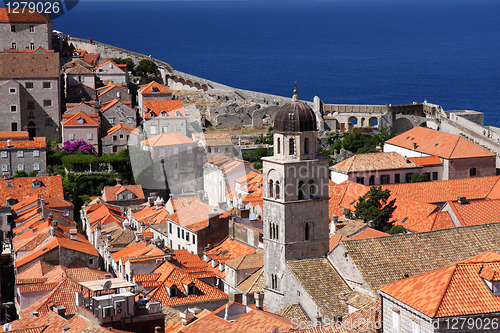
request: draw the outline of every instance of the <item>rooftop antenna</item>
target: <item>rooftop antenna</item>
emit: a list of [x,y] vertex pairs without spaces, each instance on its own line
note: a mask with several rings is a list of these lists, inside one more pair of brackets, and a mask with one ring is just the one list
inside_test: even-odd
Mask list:
[[297,87],[297,81],[295,81],[295,87],[293,93],[294,91],[294,94],[292,98],[293,100],[293,102],[298,102]]

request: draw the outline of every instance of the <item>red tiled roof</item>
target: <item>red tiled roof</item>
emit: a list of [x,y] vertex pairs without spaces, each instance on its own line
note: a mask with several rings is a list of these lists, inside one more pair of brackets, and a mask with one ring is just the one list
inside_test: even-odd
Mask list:
[[390,236],[390,234],[371,228],[368,228],[351,237],[352,240],[359,239],[371,238],[378,237]]
[[119,124],[109,129],[106,134],[102,139],[103,139],[122,129],[125,130],[131,134],[132,134],[140,138],[140,133],[139,129],[121,124]]
[[[18,278],[20,280],[37,278],[41,278],[52,270],[54,269],[54,267],[43,261],[38,261],[26,269],[22,272],[17,274],[16,279],[16,284],[22,284],[17,282]],[[45,278],[44,281],[46,280]]]
[[357,154],[333,166],[333,169],[341,170],[347,172],[355,172],[368,171],[413,168],[419,168],[419,165],[409,160],[400,154],[395,152],[385,152],[383,153],[377,153]]
[[438,156],[425,156],[423,157],[409,157],[408,159],[413,162],[422,166],[441,165],[443,164],[439,158]]
[[118,68],[125,73],[126,73],[124,69],[122,68],[117,64],[111,60],[109,60],[100,65],[95,67],[96,70],[101,67],[109,63],[111,63],[116,67]]
[[[206,204],[200,201],[201,202],[195,202],[183,208],[178,210],[173,214],[169,216],[169,220],[170,219],[194,231],[198,231],[208,226],[208,214],[213,212],[213,207]],[[224,210],[216,209],[216,213],[222,214],[226,212],[222,211]]]
[[404,227],[409,230],[416,232],[423,232],[442,229],[455,227],[455,226],[449,215],[447,211],[438,211],[428,216],[421,220],[408,221],[408,223],[404,222]]
[[493,200],[485,200],[469,201],[465,204],[461,204],[456,201],[448,202],[448,204],[459,221],[462,226],[479,224],[499,222],[500,220],[500,199],[495,199]]
[[[422,127],[416,127],[386,141],[387,144],[389,144],[424,153],[428,155],[435,155],[443,158],[450,159],[495,156],[495,154],[459,136]],[[416,148],[413,150],[413,144],[416,143]]]
[[[81,111],[79,111],[70,118],[66,120],[62,121],[62,125],[65,126],[95,126],[99,125],[100,122],[89,115]],[[83,119],[83,124],[78,124],[78,119]]]
[[128,105],[129,103],[122,101],[118,99],[114,99],[105,103],[104,102],[104,107],[101,108],[101,113],[103,113],[116,104],[119,103],[125,106],[130,108],[134,113],[135,111]]
[[158,93],[172,92],[167,87],[155,81],[152,81],[152,82],[146,85],[142,85],[140,89],[137,91],[143,94],[146,93],[154,93],[152,88],[156,88],[158,90],[154,92],[160,92]]
[[[145,119],[150,118],[150,112],[152,112],[157,116],[155,117],[160,117],[163,112],[167,113],[169,117],[176,117],[176,111],[180,112],[182,117],[186,115],[183,106],[182,100],[149,100],[144,102],[144,107],[145,111],[144,112]],[[145,110],[147,106],[147,111]]]
[[14,140],[10,141],[10,146],[7,146],[7,141],[0,141],[0,149],[13,148],[45,148],[46,146],[46,138],[44,137],[34,137],[33,140],[26,140],[20,141]]
[[330,252],[341,240],[347,240],[348,238],[348,237],[338,234],[329,234],[329,248]]
[[149,224],[156,223],[163,223],[169,215],[169,213],[165,210],[163,206],[160,206],[160,208],[158,208],[154,205],[150,207],[147,207],[133,214],[133,216],[137,221],[142,222]]
[[36,11],[32,13],[28,10],[24,11],[24,13],[20,10],[18,10],[18,13],[14,13],[14,11],[10,12],[5,8],[0,8],[0,22],[48,22],[52,21],[45,16],[37,12]]
[[118,200],[117,195],[125,191],[128,191],[132,193],[136,196],[134,199],[145,199],[144,194],[141,185],[124,185],[118,184],[114,186],[105,186],[103,190],[106,201],[111,201]]
[[[432,318],[447,317],[495,313],[500,312],[500,298],[492,294],[489,288],[480,276],[482,269],[487,269],[486,277],[495,277],[500,270],[500,253],[490,251],[485,254],[454,264],[429,272],[398,281],[382,286],[380,290]],[[485,257],[489,257],[487,261],[480,260]],[[491,271],[495,272],[492,276]]]
[[194,144],[194,141],[189,138],[183,134],[179,132],[175,132],[173,133],[164,133],[142,141],[142,143],[152,147],[161,146],[177,145],[184,144]]

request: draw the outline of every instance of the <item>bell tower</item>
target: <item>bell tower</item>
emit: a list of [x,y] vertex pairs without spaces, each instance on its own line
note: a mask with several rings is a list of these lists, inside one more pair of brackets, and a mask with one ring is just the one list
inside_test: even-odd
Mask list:
[[326,255],[329,249],[329,218],[328,214],[329,184],[329,159],[316,155],[317,145],[317,131],[315,114],[309,106],[299,101],[297,91],[294,90],[293,101],[284,105],[276,114],[274,121],[274,155],[263,159],[263,173],[264,191],[263,195],[264,261],[264,272],[265,302],[279,308],[285,292],[286,282],[282,280],[286,267],[286,261],[321,257]]

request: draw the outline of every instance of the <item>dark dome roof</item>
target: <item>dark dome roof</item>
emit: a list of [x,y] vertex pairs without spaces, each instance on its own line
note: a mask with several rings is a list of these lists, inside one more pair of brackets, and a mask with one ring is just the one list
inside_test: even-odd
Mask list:
[[316,118],[314,112],[310,107],[294,98],[294,101],[286,104],[277,111],[274,120],[274,132],[298,132],[315,131],[317,130],[316,123]]

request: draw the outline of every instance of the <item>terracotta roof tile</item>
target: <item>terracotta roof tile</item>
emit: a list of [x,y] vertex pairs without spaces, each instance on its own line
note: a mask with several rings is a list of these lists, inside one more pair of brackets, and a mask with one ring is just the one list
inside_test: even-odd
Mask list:
[[338,234],[329,234],[329,248],[330,252],[341,240],[346,240],[349,238],[345,236]]
[[293,261],[288,261],[285,263],[315,303],[321,310],[324,316],[331,318],[337,314],[348,314],[347,306],[343,301],[343,295],[351,290],[346,283],[328,261],[326,258],[320,258],[318,259],[308,259]]
[[[148,84],[141,86],[137,91],[143,94],[148,93],[169,93],[172,91],[168,89],[167,86],[161,84],[155,81],[153,81]],[[153,88],[157,89],[155,90],[157,91],[153,91]]]
[[433,318],[480,314],[495,313],[500,311],[500,298],[493,295],[489,288],[483,281],[480,275],[482,270],[487,269],[496,272],[500,271],[500,254],[496,253],[497,257],[496,261],[480,262],[461,262],[405,279],[406,280],[397,281],[381,287],[380,290],[405,303],[417,310]]
[[264,279],[263,272],[264,268],[263,267],[259,269],[238,285],[237,288],[244,293],[248,293],[263,292],[264,283]]
[[[106,199],[106,201],[113,201],[118,200],[117,195],[125,191],[132,192],[135,196],[134,200],[135,199],[144,199],[144,193],[141,185],[124,185],[118,184],[114,186],[105,186],[103,190],[104,192],[104,196]],[[129,198],[124,198],[124,200],[128,199]]]
[[[21,140],[23,141],[14,140],[10,141],[10,148],[46,148],[46,138],[44,137],[35,137],[31,140]],[[8,148],[7,145],[7,141],[0,141],[0,149],[4,149]]]
[[52,21],[45,16],[35,11],[35,12],[31,13],[27,9],[23,14],[20,10],[19,13],[10,12],[5,8],[0,8],[0,22],[48,22]]
[[179,132],[175,132],[173,133],[164,133],[142,141],[142,143],[152,147],[163,146],[177,145],[186,144],[194,144],[194,141],[189,138],[183,134]]
[[357,154],[333,166],[332,168],[346,172],[357,172],[366,171],[385,170],[411,168],[419,168],[421,166],[409,160],[403,156],[395,152],[386,152],[384,153]]
[[36,78],[59,79],[60,72],[59,53],[0,53],[0,78],[5,79]]
[[[428,155],[434,155],[448,159],[479,157],[492,156],[496,155],[459,136],[430,129],[421,127],[416,127],[386,141],[387,144],[389,144],[424,153]],[[413,149],[414,142],[417,146]]]
[[[201,202],[195,202],[183,208],[178,210],[167,218],[170,219],[194,231],[198,231],[208,226],[208,214],[214,213],[213,207],[206,204],[200,201]],[[223,214],[224,210],[216,209],[215,213]]]
[[[396,281],[407,276],[413,276],[434,270],[471,257],[492,249],[496,251],[500,250],[500,223],[461,227],[418,233],[400,234],[389,237],[381,237],[358,240],[346,240],[340,242],[356,267],[360,272],[375,296],[376,289],[385,284]],[[398,260],[393,260],[389,253],[393,253],[394,249],[398,249]]]
[[[96,126],[100,124],[99,120],[97,120],[91,117],[87,114],[81,111],[79,111],[70,118],[61,122],[62,126]],[[79,120],[83,120],[83,123],[81,124],[78,123]]]
[[448,204],[459,221],[462,226],[480,224],[498,222],[500,221],[500,202],[499,198],[494,200],[485,200],[469,201],[465,204],[460,204],[456,201],[450,202]]
[[95,67],[96,70],[101,67],[102,67],[107,64],[110,63],[114,65],[114,66],[118,68],[125,73],[125,71],[119,66],[114,62],[111,60],[107,60],[106,62],[102,63],[102,64]]
[[441,160],[440,160],[438,156],[425,156],[421,157],[409,157],[408,159],[413,162],[419,165],[424,166],[428,166],[441,165],[443,164]]
[[121,124],[119,124],[109,129],[106,134],[102,139],[106,138],[107,137],[120,130],[124,130],[131,134],[136,136],[140,138],[140,133],[139,129]]
[[155,114],[156,117],[161,117],[162,113],[166,113],[170,117],[177,117],[176,112],[180,112],[180,117],[185,117],[185,112],[183,106],[182,100],[149,100],[144,102],[144,113],[145,119],[149,119],[151,116],[151,112]]
[[301,303],[294,303],[296,304],[291,304],[280,310],[276,312],[275,313],[286,318],[300,322],[309,322],[310,320],[309,318],[300,304]]
[[378,237],[391,236],[391,235],[381,231],[371,228],[368,228],[351,237],[351,239],[363,239],[367,238]]

